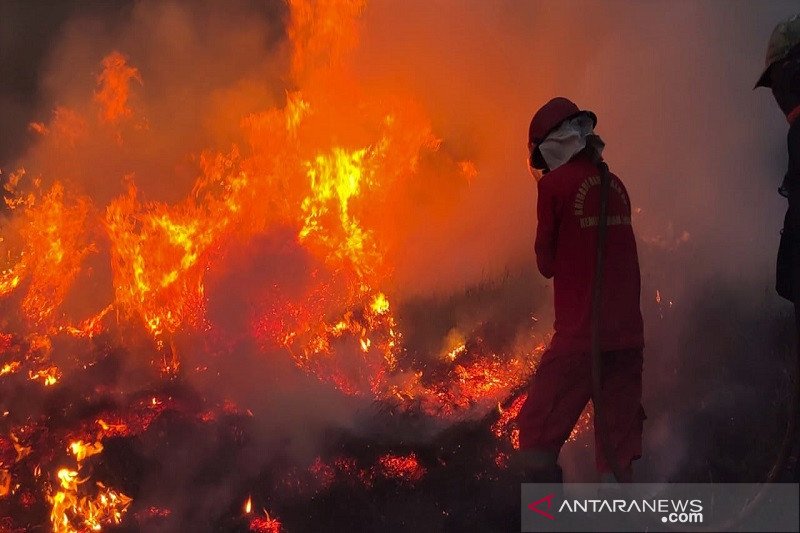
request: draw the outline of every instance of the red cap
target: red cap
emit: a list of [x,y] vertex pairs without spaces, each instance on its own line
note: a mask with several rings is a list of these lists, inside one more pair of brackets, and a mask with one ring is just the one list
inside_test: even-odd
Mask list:
[[528,139],[529,145],[538,145],[546,138],[548,134],[556,128],[564,121],[580,114],[585,113],[590,116],[596,127],[597,121],[597,117],[593,112],[581,110],[575,103],[568,99],[563,97],[556,97],[549,101],[537,111],[533,117],[529,127],[529,132]]

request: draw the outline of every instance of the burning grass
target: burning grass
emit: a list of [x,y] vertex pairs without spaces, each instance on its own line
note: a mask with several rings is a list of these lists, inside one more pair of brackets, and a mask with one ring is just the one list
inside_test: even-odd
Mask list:
[[[4,492],[0,508],[10,530],[27,528],[49,517],[54,531],[89,531],[116,525],[162,532],[181,528],[270,531],[305,529],[317,520],[356,525],[360,511],[354,508],[342,515],[335,509],[352,497],[362,501],[425,492],[439,499],[444,485],[463,476],[487,481],[513,476],[495,457],[512,452],[513,421],[497,417],[499,410],[491,410],[483,417],[443,425],[441,419],[417,410],[386,404],[379,416],[392,418],[390,429],[378,418],[372,421],[385,429],[353,431],[331,428],[317,456],[305,468],[293,457],[290,449],[275,450],[259,464],[244,469],[240,461],[252,454],[251,447],[257,443],[258,416],[225,400],[215,403],[201,397],[180,377],[155,389],[122,395],[112,389],[98,393],[94,382],[102,375],[108,380],[126,354],[111,354],[100,360],[93,368],[73,372],[55,387],[47,388],[26,379],[18,384],[43,401],[45,414],[23,425],[5,424],[13,428],[9,437],[0,440]],[[210,491],[222,479],[231,504],[217,503],[215,511],[198,513],[196,506],[184,504],[171,487],[190,486],[195,493]],[[191,442],[205,449],[198,469],[173,464],[180,457],[193,454]],[[461,504],[446,497],[437,503],[444,509]],[[382,511],[374,517],[386,525],[394,518]],[[18,399],[12,410],[24,413],[23,402]],[[150,483],[159,478],[165,487],[154,490]],[[501,426],[508,432],[498,436],[493,428]]]
[[[14,532],[47,525],[56,533],[105,529],[282,531],[303,529],[314,521],[351,520],[365,509],[333,511],[343,496],[365,506],[378,526],[418,521],[375,509],[371,499],[394,495],[409,499],[459,479],[465,487],[506,476],[504,459],[516,444],[512,418],[522,401],[517,394],[530,375],[547,339],[533,335],[531,298],[520,299],[520,285],[485,284],[456,302],[402,302],[392,281],[394,258],[420,203],[441,208],[440,188],[422,183],[467,184],[480,176],[475,164],[449,155],[420,106],[409,95],[366,95],[349,73],[349,53],[358,42],[358,17],[364,2],[291,0],[288,27],[292,46],[291,85],[282,103],[245,116],[240,122],[240,142],[223,151],[207,149],[195,157],[195,182],[183,198],[170,202],[149,199],[138,185],[135,171],[119,177],[125,189],[107,202],[59,177],[18,169],[2,176],[8,214],[2,222],[0,288],[0,406],[0,529]],[[259,358],[262,368],[290,366],[292,373],[392,421],[372,436],[331,426],[316,458],[304,464],[279,446],[253,464],[240,464],[264,424],[248,405],[229,399],[237,380],[214,387],[196,387],[219,376],[254,372],[251,358]],[[90,143],[104,147],[104,157],[124,159],[127,150],[160,126],[146,117],[147,78],[122,51],[108,51],[86,108],[57,107],[50,121],[30,125],[51,168],[76,168]],[[432,524],[464,519],[451,516],[462,504],[448,498],[425,504]],[[201,512],[168,490],[187,486],[218,495]],[[197,448],[204,453],[193,468],[172,466]],[[502,307],[507,295],[515,306]]]

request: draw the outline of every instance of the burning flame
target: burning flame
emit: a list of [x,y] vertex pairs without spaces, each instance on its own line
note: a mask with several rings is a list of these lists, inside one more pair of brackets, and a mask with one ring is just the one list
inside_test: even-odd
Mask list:
[[99,482],[95,483],[98,493],[93,497],[82,495],[81,485],[88,481],[79,479],[81,463],[88,457],[100,453],[102,449],[102,443],[87,444],[82,441],[74,441],[69,447],[77,462],[78,470],[63,468],[59,469],[56,475],[60,489],[55,491],[50,497],[52,507],[50,517],[54,533],[77,533],[84,530],[99,531],[105,524],[120,524],[124,515],[133,499]]
[[11,493],[12,479],[10,472],[6,469],[0,469],[0,498],[3,498]]
[[130,82],[134,80],[142,82],[138,69],[128,65],[125,57],[120,52],[114,52],[102,59],[103,70],[98,79],[98,89],[94,96],[101,108],[100,116],[103,121],[110,123],[114,123],[124,118],[130,117],[133,113],[128,104],[130,96]]
[[[480,176],[474,163],[448,154],[421,105],[405,95],[365,95],[346,64],[358,41],[358,17],[366,3],[362,0],[290,0],[289,36],[294,48],[291,63],[292,88],[282,104],[239,118],[242,144],[197,154],[192,189],[182,198],[169,202],[150,199],[133,173],[122,177],[125,190],[107,202],[88,196],[52,175],[30,174],[22,167],[4,177],[4,197],[10,216],[0,229],[0,298],[3,309],[0,337],[0,380],[34,381],[58,389],[73,375],[92,367],[99,344],[129,347],[133,357],[147,358],[167,375],[194,370],[181,347],[211,346],[228,356],[243,336],[261,349],[264,357],[289,357],[294,365],[343,393],[444,419],[459,420],[491,409],[521,387],[532,373],[543,348],[510,348],[507,354],[483,345],[478,332],[453,330],[428,358],[409,355],[405,342],[400,301],[393,279],[401,201],[437,200],[438,191],[419,184],[431,173],[467,185]],[[21,481],[13,467],[32,453],[51,458],[35,468],[56,474],[52,486],[37,488],[51,503],[50,519],[54,533],[91,530],[121,523],[133,499],[97,481],[90,482],[85,460],[103,453],[103,439],[138,435],[175,402],[165,395],[149,396],[120,410],[105,410],[47,450],[39,450],[10,432],[17,454],[15,465],[0,464],[0,497],[7,497]],[[40,143],[75,158],[91,138],[124,153],[130,130],[148,136],[155,129],[138,105],[148,93],[142,74],[121,52],[111,51],[103,60],[96,90],[88,97],[94,111],[59,106],[49,121],[30,124]],[[282,287],[254,287],[244,331],[227,331],[208,311],[214,276],[231,271],[233,250],[279,230],[290,233],[286,246],[301,250],[310,265],[303,290],[291,291]],[[428,470],[414,453],[382,454],[373,465],[360,465],[345,459],[311,465],[321,480],[351,474],[367,485],[379,477],[415,484]],[[520,395],[501,415],[491,432],[518,447],[518,434],[512,423],[525,397]],[[107,268],[110,281],[91,308],[72,309],[70,294],[94,294],[96,271]],[[251,495],[242,506],[252,531],[278,533],[282,522],[266,513],[254,517]],[[68,465],[54,462],[65,445],[72,457]],[[212,410],[196,414],[201,422],[214,421],[219,412]]]
[[36,371],[29,371],[29,378],[35,381],[40,379],[45,386],[51,386],[57,383],[60,376],[60,372],[56,366],[50,366],[50,367]]
[[102,452],[103,448],[101,441],[89,444],[85,443],[81,440],[71,442],[69,448],[79,464],[88,457]]

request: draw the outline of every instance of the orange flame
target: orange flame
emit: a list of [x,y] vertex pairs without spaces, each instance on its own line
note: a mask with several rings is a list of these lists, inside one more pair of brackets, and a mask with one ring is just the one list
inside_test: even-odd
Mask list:
[[130,117],[133,113],[132,109],[128,106],[130,94],[130,81],[135,80],[141,83],[141,78],[138,69],[129,66],[125,57],[120,52],[113,52],[103,59],[103,70],[98,79],[98,89],[93,98],[101,105],[101,117],[104,122],[115,123],[124,118]]
[[57,383],[61,374],[56,366],[52,366],[36,371],[29,371],[29,379],[36,381],[39,380],[46,386],[51,386]]
[[[361,90],[347,63],[358,42],[358,23],[366,0],[289,0],[291,15],[288,32],[294,48],[290,63],[293,86],[284,103],[246,116],[240,121],[242,145],[199,153],[192,189],[179,201],[153,201],[132,173],[125,177],[125,191],[106,203],[80,194],[50,176],[29,176],[23,168],[5,177],[3,196],[11,215],[0,229],[0,300],[20,325],[20,351],[3,350],[2,379],[29,378],[51,386],[72,370],[64,359],[55,360],[65,339],[89,355],[101,331],[123,343],[143,332],[154,345],[163,370],[175,371],[181,362],[180,346],[198,346],[220,331],[207,311],[210,274],[229,269],[226,251],[280,228],[290,228],[291,243],[309,257],[308,287],[287,296],[279,291],[253,303],[250,329],[230,335],[253,335],[267,358],[284,347],[296,366],[346,394],[387,402],[402,409],[420,408],[427,415],[456,419],[493,408],[530,376],[541,349],[515,349],[507,354],[472,348],[470,331],[453,331],[430,357],[437,371],[408,360],[393,278],[398,231],[404,231],[396,207],[405,197],[410,205],[437,195],[418,183],[431,173],[448,173],[466,184],[479,176],[474,162],[449,156],[421,105],[401,94],[378,98]],[[171,400],[148,397],[126,414],[100,412],[89,431],[69,436],[73,463],[58,469],[50,496],[53,531],[80,531],[120,523],[132,499],[115,490],[84,479],[83,461],[102,452],[104,438],[133,435],[147,427]],[[100,109],[94,118],[68,107],[57,107],[50,121],[30,124],[40,143],[54,143],[72,158],[86,140],[115,131],[134,117],[149,125],[138,100],[145,89],[140,71],[119,51],[106,55],[92,100]],[[427,473],[414,454],[381,456],[375,465],[359,468],[353,461],[319,466],[321,474],[347,472],[368,483],[378,475],[415,483]],[[96,263],[104,263],[110,273],[106,301],[74,317],[68,304],[69,294],[85,294]],[[491,431],[518,446],[513,420],[519,400],[503,413]],[[265,513],[249,520],[252,531],[280,531],[281,522]],[[0,493],[12,490],[9,471],[0,469]],[[15,440],[19,460],[32,448]],[[252,498],[248,496],[243,512],[252,514]],[[200,420],[213,420],[212,412],[199,414]],[[424,166],[435,158],[434,170]]]
[[0,498],[3,498],[7,496],[11,493],[12,481],[12,477],[8,469],[4,469],[0,468]]
[[80,486],[87,481],[79,479],[80,464],[86,457],[102,452],[102,446],[99,442],[87,445],[80,441],[71,443],[70,448],[78,464],[78,470],[63,468],[59,469],[56,476],[59,482],[60,490],[55,491],[49,498],[52,506],[50,516],[54,533],[77,533],[83,530],[100,531],[105,524],[119,524],[132,501],[129,497],[98,482],[95,484],[98,490],[94,498],[81,494]]

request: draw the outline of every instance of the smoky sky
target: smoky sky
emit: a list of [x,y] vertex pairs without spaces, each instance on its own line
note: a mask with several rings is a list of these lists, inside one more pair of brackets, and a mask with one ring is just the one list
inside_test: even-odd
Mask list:
[[[705,359],[746,361],[759,356],[741,352],[747,342],[732,343],[730,335],[746,323],[756,337],[771,327],[788,308],[774,293],[774,259],[786,203],[776,192],[786,168],[786,122],[766,89],[751,90],[763,67],[766,43],[775,24],[799,10],[796,1],[590,1],[375,0],[363,12],[361,42],[353,60],[356,73],[365,86],[411,94],[424,106],[444,147],[454,158],[472,160],[479,171],[453,215],[435,226],[424,226],[409,241],[416,245],[399,259],[394,283],[409,293],[451,292],[533,260],[536,189],[525,167],[527,124],[537,108],[555,95],[567,96],[599,115],[597,131],[607,143],[605,157],[630,191],[643,272],[643,306],[650,349],[645,371],[650,390],[678,400],[669,405],[651,402],[649,434],[658,436],[664,459],[679,462],[694,440],[683,436],[679,425],[662,423],[671,412],[706,402],[721,413],[730,408],[714,395],[722,389],[741,390],[739,376],[712,387],[687,390],[675,371],[706,348],[718,353]],[[4,172],[24,160],[33,139],[28,122],[46,119],[55,106],[70,102],[64,86],[92,90],[100,58],[117,47],[141,70],[144,83],[169,91],[168,106],[174,106],[185,79],[191,79],[188,101],[225,84],[232,72],[254,81],[253,68],[264,58],[235,53],[239,49],[280,55],[287,6],[281,1],[116,1],[0,1],[0,167]],[[280,95],[289,87],[279,61],[264,84]],[[173,116],[182,135],[197,130],[191,119],[182,124],[181,108],[155,109],[157,116]],[[653,302],[657,289],[681,314],[668,322]],[[169,46],[191,30],[192,46],[176,54],[181,63],[171,61]],[[177,146],[199,151],[205,139],[199,134],[163,149],[171,154]],[[263,36],[263,42],[235,41],[238,34]],[[550,288],[541,278],[537,299]],[[257,23],[245,32],[237,29],[248,22]],[[122,175],[127,160],[111,173]]]
[[[599,114],[598,132],[607,143],[605,155],[612,169],[626,182],[636,211],[635,226],[640,241],[673,245],[686,231],[698,247],[698,268],[728,276],[753,275],[770,270],[786,203],[775,193],[786,166],[785,143],[786,123],[767,89],[751,90],[763,67],[767,40],[775,24],[798,10],[796,2],[699,1],[675,2],[582,1],[550,2],[406,2],[401,13],[389,2],[378,1],[367,5],[359,64],[365,77],[399,86],[410,86],[425,102],[435,120],[434,131],[471,154],[483,176],[464,203],[464,211],[471,214],[446,231],[459,233],[458,248],[475,247],[474,259],[488,247],[502,257],[529,256],[535,229],[535,188],[525,169],[527,126],[536,109],[554,95],[566,96]],[[494,259],[483,255],[484,265]]]
[[44,63],[61,36],[61,32],[66,22],[76,17],[90,16],[102,18],[110,26],[123,23],[129,15],[133,2],[123,0],[118,2],[70,0],[57,1],[10,1],[0,3],[0,117],[2,132],[2,141],[0,145],[0,169],[6,169],[20,153],[28,142],[27,125],[34,119],[38,108],[52,103],[43,101],[40,89],[40,76]]
[[[6,170],[17,161],[34,137],[27,129],[31,121],[45,119],[52,108],[60,103],[58,88],[46,88],[45,76],[53,67],[52,63],[60,45],[72,38],[69,34],[78,31],[84,34],[86,41],[97,43],[99,56],[109,52],[113,41],[109,36],[120,35],[127,29],[136,27],[137,7],[152,7],[155,3],[124,0],[110,2],[99,0],[11,0],[0,3],[0,127],[2,134],[0,145],[0,169]],[[229,2],[179,0],[165,3],[191,14],[196,19],[191,23],[202,30],[209,18],[235,20],[239,17],[261,20],[275,29],[276,34],[282,34],[286,6],[281,1],[236,0]],[[92,75],[80,70],[86,63],[81,61],[74,70],[71,76]],[[198,58],[197,69],[204,69],[202,58]],[[217,36],[210,32],[207,38],[210,42]],[[136,31],[147,32],[140,24]],[[60,69],[69,70],[69,65],[62,65]],[[168,55],[170,50],[164,49],[164,55]],[[208,69],[213,76],[215,69]]]
[[[642,272],[642,306],[645,322],[645,479],[689,478],[723,463],[750,465],[753,470],[738,477],[757,480],[762,463],[770,460],[776,427],[764,427],[787,403],[784,354],[791,353],[791,306],[774,293],[775,256],[787,202],[776,191],[786,170],[786,122],[767,89],[752,90],[763,67],[767,41],[775,24],[800,10],[796,2],[670,1],[461,2],[407,2],[401,15],[391,2],[372,2],[366,9],[358,64],[362,76],[374,84],[408,87],[424,101],[444,142],[470,155],[481,174],[461,203],[461,216],[445,226],[428,229],[417,237],[441,253],[414,255],[410,271],[461,273],[452,279],[477,279],[517,261],[531,261],[535,229],[536,188],[525,168],[527,126],[534,111],[553,96],[566,96],[599,115],[597,131],[607,143],[605,159],[626,184],[631,197]],[[566,449],[562,461],[568,473],[591,471],[590,439]],[[765,449],[739,455],[743,436],[761,432]]]
[[[684,232],[712,257],[702,258],[704,268],[756,272],[768,269],[780,224],[782,201],[775,192],[785,166],[785,123],[766,90],[751,91],[762,66],[766,41],[774,24],[797,10],[794,2],[629,2],[625,1],[507,2],[450,1],[393,3],[380,0],[368,3],[363,18],[361,43],[355,63],[365,81],[410,91],[425,104],[434,121],[434,132],[443,138],[452,152],[475,161],[481,174],[462,204],[465,216],[419,235],[420,241],[442,252],[411,257],[403,271],[464,272],[459,278],[477,278],[505,268],[509,261],[527,261],[535,228],[535,189],[524,168],[526,127],[534,110],[556,94],[568,96],[599,115],[598,132],[606,139],[608,162],[626,183],[639,214],[635,223],[641,240],[677,245]],[[34,137],[27,127],[32,120],[44,120],[63,97],[58,88],[78,75],[91,80],[90,61],[54,66],[53,61],[76,61],[75,53],[65,54],[58,48],[77,34],[103,48],[96,52],[98,59],[114,45],[148,40],[146,23],[136,19],[138,6],[156,6],[153,2],[47,1],[7,1],[0,4],[0,166],[6,172],[18,163]],[[281,39],[287,6],[277,1],[242,0],[226,2],[167,2],[192,14],[199,29],[208,24],[202,18],[260,18],[276,29],[270,40]],[[113,37],[127,28],[140,32],[114,43]],[[199,57],[196,67],[212,76],[219,68],[205,67]],[[149,51],[122,49],[135,59]],[[213,50],[215,34],[209,34],[207,48]],[[226,60],[244,63],[231,52]]]

